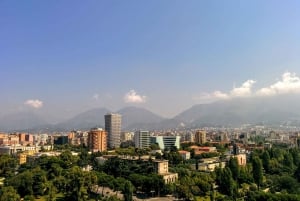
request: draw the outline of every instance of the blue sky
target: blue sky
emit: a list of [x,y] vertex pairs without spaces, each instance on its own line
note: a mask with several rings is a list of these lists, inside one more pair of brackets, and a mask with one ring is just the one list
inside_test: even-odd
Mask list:
[[[255,96],[262,91],[271,95],[290,93],[298,93],[298,76],[300,72],[300,1],[157,1],[116,1],[70,1],[5,1],[0,1],[0,59],[1,81],[0,115],[26,110],[32,110],[53,119],[66,118],[83,111],[97,107],[106,107],[113,110],[132,105],[145,108],[169,118],[195,104],[214,101],[221,98],[226,99],[238,96]],[[288,76],[284,82],[284,74]]]

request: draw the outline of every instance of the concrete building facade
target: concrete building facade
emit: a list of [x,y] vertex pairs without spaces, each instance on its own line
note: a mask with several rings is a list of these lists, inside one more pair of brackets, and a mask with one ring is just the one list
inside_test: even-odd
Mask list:
[[201,130],[197,130],[195,134],[195,142],[199,144],[203,144],[206,143],[206,131]]
[[111,113],[105,115],[105,131],[107,132],[108,146],[110,148],[116,148],[120,147],[121,141],[121,115],[119,114],[115,114]]
[[170,149],[171,149],[172,146],[174,146],[178,149],[180,149],[180,136],[152,136],[154,137],[150,137],[150,143],[153,144],[158,144],[161,150]]
[[138,148],[149,148],[150,146],[150,135],[149,131],[136,131],[134,137],[135,147]]
[[130,132],[126,131],[125,132],[121,132],[121,142],[132,141],[134,140],[134,132]]

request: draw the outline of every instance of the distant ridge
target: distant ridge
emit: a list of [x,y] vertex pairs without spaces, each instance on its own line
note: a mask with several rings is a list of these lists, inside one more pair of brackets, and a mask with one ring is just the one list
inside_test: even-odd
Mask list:
[[28,112],[22,112],[5,115],[1,117],[0,118],[0,131],[12,131],[26,129],[30,128],[37,127],[47,124],[47,122],[40,116],[39,115],[32,112],[26,111]]
[[203,104],[195,105],[179,114],[174,119],[184,123],[190,127],[199,127],[207,125],[232,126],[239,126],[243,124],[254,124],[261,123],[270,125],[275,124],[289,123],[295,125],[299,125],[300,119],[300,103],[298,105],[299,97],[293,96],[293,98],[291,101],[291,97],[280,97],[275,99],[270,97],[258,98],[245,98],[222,101],[215,102],[210,104]]
[[122,116],[122,126],[123,128],[128,130],[141,129],[150,129],[157,124],[164,120],[164,118],[156,114],[155,114],[148,110],[143,108],[133,107],[126,107],[116,112],[121,114]]
[[89,129],[95,127],[104,127],[104,116],[105,114],[110,112],[111,111],[105,108],[95,108],[97,109],[92,109],[85,112],[81,113],[70,119],[61,123],[57,124],[56,126],[65,130],[72,130],[85,129],[83,130]]
[[[122,130],[132,130],[143,129],[152,130],[176,128],[184,127],[189,128],[197,128],[205,126],[228,126],[235,127],[244,124],[283,125],[300,126],[300,97],[295,95],[293,96],[282,96],[274,98],[250,98],[236,99],[220,101],[208,104],[201,104],[195,105],[172,118],[164,118],[146,109],[137,107],[126,107],[116,111],[122,115]],[[86,130],[96,126],[100,127],[104,127],[104,115],[112,111],[105,108],[97,108],[79,114],[69,120],[53,125],[47,124],[47,122],[37,115],[33,113],[21,113],[9,115],[0,118],[0,131],[13,131],[17,130],[36,131],[41,131],[45,130],[52,131],[69,131],[75,129]]]

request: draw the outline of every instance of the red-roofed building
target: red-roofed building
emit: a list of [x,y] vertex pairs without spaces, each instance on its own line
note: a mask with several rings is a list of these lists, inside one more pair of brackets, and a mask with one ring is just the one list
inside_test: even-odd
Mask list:
[[199,155],[203,153],[217,152],[216,147],[206,147],[208,146],[204,147],[197,146],[193,145],[195,146],[189,146],[191,147],[189,148],[194,150],[195,155]]
[[183,160],[189,160],[191,157],[191,153],[189,151],[181,150],[177,152],[182,156]]

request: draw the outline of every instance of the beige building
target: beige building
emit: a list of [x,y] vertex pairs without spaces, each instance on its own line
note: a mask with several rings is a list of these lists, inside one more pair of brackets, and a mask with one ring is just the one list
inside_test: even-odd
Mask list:
[[121,140],[122,142],[129,141],[133,141],[134,137],[134,132],[122,132],[121,135]]
[[246,158],[246,154],[238,154],[233,157],[236,157],[239,165],[241,166],[245,166],[247,163]]
[[25,164],[27,161],[27,154],[25,153],[20,153],[18,156],[20,166],[21,164]]
[[154,166],[156,173],[162,176],[164,180],[164,182],[168,184],[169,183],[174,183],[178,178],[178,174],[176,173],[170,173],[168,170],[168,160],[154,160]]
[[195,142],[199,144],[205,144],[206,142],[206,131],[201,130],[197,130],[195,134]]
[[217,167],[220,168],[224,168],[226,166],[226,162],[224,161],[220,161],[218,157],[213,157],[209,158],[205,158],[201,159],[198,163],[194,164],[191,165],[191,168],[195,170],[206,172],[213,172]]
[[183,159],[184,160],[189,160],[191,157],[191,153],[189,151],[181,150],[177,152],[181,155],[181,156]]
[[88,135],[88,145],[89,149],[93,152],[102,152],[107,150],[107,132],[100,128],[94,128],[96,129],[91,129]]
[[208,163],[202,162],[204,163],[199,163],[198,166],[198,170],[200,171],[209,172],[213,172],[217,167],[219,168],[223,168],[227,165],[226,164],[225,162],[216,162]]

